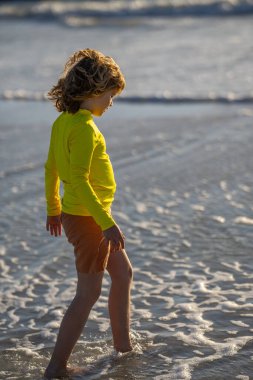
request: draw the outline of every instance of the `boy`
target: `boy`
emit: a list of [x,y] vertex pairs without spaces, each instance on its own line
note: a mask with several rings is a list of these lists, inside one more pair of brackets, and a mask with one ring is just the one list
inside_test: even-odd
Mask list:
[[[47,203],[47,217],[46,228],[54,236],[61,235],[62,224],[68,240],[74,248],[77,277],[77,285],[76,294],[62,320],[53,354],[45,373],[46,378],[60,378],[68,374],[67,361],[84,327],[91,309],[99,297],[101,289],[102,280],[105,268],[109,273],[112,281],[108,300],[109,312],[115,351],[126,352],[133,350],[129,334],[130,318],[130,291],[132,280],[132,267],[124,247],[124,236],[111,215],[111,206],[116,188],[112,165],[106,150],[105,139],[93,120],[93,116],[100,116],[113,104],[112,99],[124,89],[125,81],[119,67],[112,58],[92,49],[84,49],[73,54],[67,62],[62,76],[49,93],[49,99],[53,101],[57,109],[61,114],[53,124],[47,161],[45,165],[45,191]],[[61,201],[59,194],[60,180],[63,184],[64,194]]]

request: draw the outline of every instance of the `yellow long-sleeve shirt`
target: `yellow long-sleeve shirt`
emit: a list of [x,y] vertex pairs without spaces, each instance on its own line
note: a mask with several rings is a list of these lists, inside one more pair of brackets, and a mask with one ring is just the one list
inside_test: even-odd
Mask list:
[[[73,114],[64,112],[57,118],[52,127],[50,143],[47,160],[45,164],[45,192],[47,204],[47,215],[52,216],[59,215],[62,211],[69,214],[77,215],[92,216],[98,225],[104,230],[115,224],[110,212],[110,208],[114,198],[114,194],[116,190],[116,185],[112,165],[109,157],[106,151],[106,145],[104,137],[94,122],[91,114],[88,110],[80,109],[77,113]],[[60,197],[60,180],[63,184],[64,192],[62,199]]]

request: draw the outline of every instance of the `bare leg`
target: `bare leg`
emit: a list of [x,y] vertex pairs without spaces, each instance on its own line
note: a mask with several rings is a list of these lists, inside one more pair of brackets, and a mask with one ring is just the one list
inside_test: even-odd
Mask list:
[[100,296],[102,280],[104,272],[93,274],[78,273],[78,279],[76,295],[66,312],[61,323],[55,347],[49,364],[45,372],[45,377],[49,379],[66,375],[67,370],[66,369],[68,359],[77,341],[81,334],[88,317],[91,309],[99,297]]
[[109,297],[109,302],[108,302],[111,325],[114,343],[114,347],[117,351],[124,352],[131,351],[132,347],[129,333],[130,329],[130,291],[133,274],[132,273],[132,267],[125,250],[123,249],[113,253],[111,251],[106,269],[107,269],[110,275],[112,282]]

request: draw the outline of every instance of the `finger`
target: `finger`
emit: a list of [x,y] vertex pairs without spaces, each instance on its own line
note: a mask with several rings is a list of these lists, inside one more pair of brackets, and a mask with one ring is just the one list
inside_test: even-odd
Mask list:
[[111,243],[110,252],[115,253],[116,251],[116,246],[114,241],[110,240]]
[[49,231],[49,224],[50,223],[46,222],[46,230]]
[[57,233],[59,237],[61,234],[61,225],[60,222],[57,226]]
[[112,241],[110,239],[109,243],[110,241],[110,252],[114,252],[114,245]]
[[50,225],[50,234],[53,235],[54,233],[53,229],[53,225]]
[[56,225],[54,225],[54,234],[56,238],[58,235],[58,229],[57,231],[58,226]]
[[121,249],[121,247],[122,245],[120,241],[119,241],[116,243],[115,244],[114,248],[115,246],[115,252],[122,250]]

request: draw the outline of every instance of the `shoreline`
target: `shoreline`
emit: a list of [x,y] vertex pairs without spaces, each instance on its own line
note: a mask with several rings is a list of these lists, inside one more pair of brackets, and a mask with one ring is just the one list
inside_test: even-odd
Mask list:
[[[131,101],[122,101],[120,98],[114,101],[114,106],[100,118],[94,118],[97,120],[101,120],[115,118],[120,115],[128,118],[131,117],[141,118],[142,117],[154,115],[153,108],[157,111],[159,117],[164,116],[178,115],[179,117],[185,114],[189,113],[190,115],[198,109],[204,112],[213,111],[214,109],[227,111],[225,110],[229,108],[232,109],[248,109],[248,113],[245,113],[246,116],[253,116],[253,112],[251,106],[251,101],[247,102],[211,102],[206,101],[202,102],[197,100],[193,102],[184,101],[180,102],[147,102],[145,101],[136,103]],[[9,124],[12,118],[16,123],[15,114],[10,113],[15,108],[18,112],[22,112],[22,119],[18,119],[20,123],[25,120],[30,121],[34,119],[38,121],[37,116],[37,112],[41,112],[40,116],[43,116],[42,121],[54,119],[60,114],[54,107],[50,101],[14,99],[6,100],[0,99],[0,106],[1,124],[8,122]],[[138,111],[141,109],[143,113]]]

